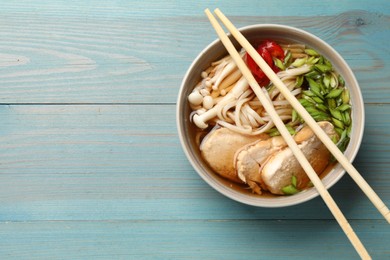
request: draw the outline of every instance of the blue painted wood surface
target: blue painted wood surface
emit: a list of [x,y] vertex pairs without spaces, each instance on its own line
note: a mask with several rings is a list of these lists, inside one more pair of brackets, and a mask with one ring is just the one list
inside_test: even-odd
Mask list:
[[[355,165],[386,204],[390,206],[390,72],[390,4],[386,1],[227,1],[221,4],[210,1],[31,1],[2,1],[0,12],[0,259],[331,259],[355,259],[359,257],[320,198],[293,207],[274,209],[257,208],[240,204],[224,197],[212,189],[198,177],[183,154],[177,135],[175,119],[175,102],[182,77],[196,55],[216,37],[203,12],[204,8],[221,8],[238,27],[258,23],[274,23],[292,25],[313,33],[330,43],[346,60],[354,71],[361,87],[366,107],[366,132]],[[374,259],[390,259],[390,227],[348,175],[329,190]]]

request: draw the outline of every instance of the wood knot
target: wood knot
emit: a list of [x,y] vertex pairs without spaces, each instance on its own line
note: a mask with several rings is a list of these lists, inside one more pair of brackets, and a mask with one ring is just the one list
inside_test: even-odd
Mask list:
[[355,25],[358,27],[365,25],[366,25],[366,23],[364,19],[360,17],[355,20]]

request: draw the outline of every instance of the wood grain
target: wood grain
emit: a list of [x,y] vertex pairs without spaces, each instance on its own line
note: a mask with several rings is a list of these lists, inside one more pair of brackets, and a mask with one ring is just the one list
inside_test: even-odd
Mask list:
[[[7,16],[0,16],[0,61],[0,103],[11,103],[174,103],[183,76],[192,61],[200,51],[217,37],[203,15],[184,17],[145,17],[145,23],[130,15],[118,17],[96,16],[83,16],[76,12],[76,16],[65,16],[60,20],[53,16],[18,16],[11,19]],[[259,23],[280,23],[298,27],[313,33],[331,44],[346,60],[354,71],[361,86],[365,101],[371,103],[388,102],[390,95],[387,85],[390,79],[386,70],[390,61],[390,54],[387,48],[387,41],[390,36],[390,17],[386,14],[363,11],[351,11],[332,15],[302,17],[296,16],[231,16],[237,27]],[[189,35],[188,28],[192,30]],[[375,94],[381,92],[380,96]]]
[[[175,105],[80,105],[76,106],[64,105],[14,105],[1,107],[0,118],[4,125],[1,131],[0,164],[0,190],[7,192],[0,193],[0,218],[5,221],[14,220],[24,221],[35,220],[102,220],[110,218],[117,219],[191,219],[195,218],[218,219],[281,219],[332,219],[326,207],[319,198],[303,205],[284,209],[269,210],[249,208],[232,201],[218,194],[199,178],[189,164],[182,151],[175,129]],[[386,116],[390,111],[390,105],[367,105],[367,128],[361,149],[355,162],[356,166],[373,188],[386,203],[390,203],[389,181],[387,175],[390,160],[389,154],[381,152],[389,145],[386,125],[390,124]],[[382,219],[380,215],[349,177],[345,176],[343,180],[330,190],[348,218],[357,219]]]
[[[390,105],[389,74],[390,8],[386,1],[261,1],[230,1],[215,3],[211,1],[54,1],[22,0],[1,2],[0,14],[0,258],[5,259],[303,259],[356,259],[357,255],[320,198],[293,207],[272,209],[250,207],[226,198],[209,187],[193,170],[182,151],[176,130],[175,103],[182,78],[196,55],[217,37],[202,12],[207,7],[212,9],[218,6],[238,27],[259,23],[275,23],[295,26],[313,33],[328,42],[344,57],[355,73],[361,87],[366,106],[366,129],[362,145],[354,164],[386,204],[390,205],[389,179],[390,155],[389,149]],[[374,259],[389,259],[389,254],[390,229],[381,216],[347,175],[329,190]]]
[[[44,222],[24,222],[4,223],[0,224],[0,236],[2,243],[0,254],[9,259],[45,259],[62,258],[72,259],[76,258],[89,259],[230,259],[292,259],[327,259],[331,258],[342,259],[358,259],[357,255],[334,221],[262,220],[243,221],[239,220],[225,221],[190,220],[188,221],[115,221],[93,222],[64,221]],[[373,259],[385,259],[388,254],[388,244],[382,241],[388,238],[386,230],[387,224],[382,222],[356,221],[350,221],[369,249]]]

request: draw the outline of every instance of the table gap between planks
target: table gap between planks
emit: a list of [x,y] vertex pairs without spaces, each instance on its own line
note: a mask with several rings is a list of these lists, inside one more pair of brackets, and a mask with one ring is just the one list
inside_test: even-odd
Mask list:
[[[3,3],[0,12],[0,136],[0,257],[6,259],[276,259],[330,259],[356,259],[357,255],[320,198],[292,207],[276,209],[255,208],[237,203],[220,195],[201,180],[191,167],[183,153],[177,136],[175,118],[175,104],[181,80],[192,61],[216,36],[202,9],[218,7],[206,1],[165,1],[160,3],[152,1],[83,1],[20,1]],[[300,0],[292,3],[277,1],[262,3],[255,1],[224,3],[218,6],[238,27],[259,23],[274,23],[291,25],[311,32],[328,42],[344,57],[353,70],[361,87],[366,107],[366,130],[361,149],[354,164],[386,204],[390,205],[390,138],[388,131],[390,124],[390,53],[389,49],[390,31],[389,4],[385,1],[358,1],[309,3]],[[389,259],[389,226],[350,178],[346,176],[329,190],[374,259]]]

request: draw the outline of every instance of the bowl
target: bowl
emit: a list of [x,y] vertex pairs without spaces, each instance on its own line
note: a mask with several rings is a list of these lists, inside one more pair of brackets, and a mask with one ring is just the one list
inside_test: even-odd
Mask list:
[[[294,205],[305,202],[318,196],[319,194],[315,188],[310,188],[290,196],[264,196],[253,194],[224,179],[215,173],[213,171],[202,158],[200,152],[199,148],[195,143],[195,129],[193,124],[190,120],[190,109],[187,98],[193,89],[197,82],[201,80],[201,72],[207,68],[211,62],[216,60],[228,54],[226,50],[218,38],[210,44],[204,49],[200,53],[191,64],[184,77],[178,95],[176,116],[178,133],[182,147],[186,156],[194,169],[204,181],[217,191],[229,198],[242,203],[254,206],[263,207],[282,207]],[[261,24],[243,27],[239,29],[244,36],[252,43],[262,39],[285,40],[293,42],[302,43],[316,50],[330,61],[343,78],[350,93],[352,108],[352,125],[351,138],[349,144],[344,153],[348,160],[352,162],[357,154],[362,140],[364,128],[364,103],[358,83],[351,69],[342,57],[328,44],[319,38],[312,34],[297,28],[283,25],[269,24]],[[334,185],[346,172],[337,162],[324,178],[321,178],[327,190]],[[232,40],[236,47],[239,48],[237,42]]]

